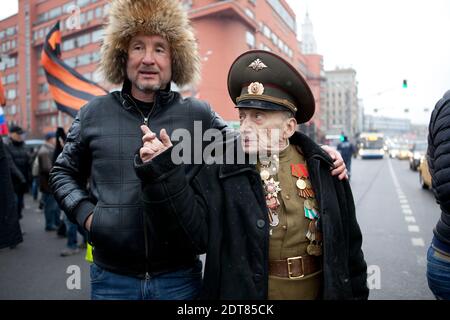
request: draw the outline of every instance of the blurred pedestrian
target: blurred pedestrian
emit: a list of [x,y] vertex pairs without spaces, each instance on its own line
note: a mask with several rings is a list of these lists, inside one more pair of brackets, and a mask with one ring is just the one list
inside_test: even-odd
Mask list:
[[14,248],[23,241],[21,229],[19,222],[17,207],[16,195],[14,191],[9,163],[7,155],[5,153],[3,141],[0,136],[0,250],[7,247]]
[[28,192],[29,186],[31,183],[31,163],[29,154],[25,146],[24,137],[25,131],[20,127],[15,125],[10,128],[10,134],[8,142],[5,149],[12,161],[10,169],[12,173],[12,177],[14,189],[17,196],[17,208],[19,219],[22,219],[22,211],[24,207],[24,194]]
[[427,155],[430,173],[432,177],[432,188],[441,210],[441,217],[433,231],[434,235],[432,242],[428,250],[427,259],[428,259],[427,272],[428,283],[429,287],[437,299],[450,300],[450,155],[450,91],[447,91],[442,99],[438,101],[431,116],[429,127],[428,146]]
[[[60,255],[64,257],[69,256],[80,253],[80,247],[85,249],[87,240],[85,230],[80,226],[72,222],[65,216],[62,223],[60,225],[57,232],[59,236],[67,236],[67,247],[62,251]],[[62,127],[58,127],[56,131],[56,136],[55,149],[53,155],[53,163],[55,162],[59,155],[63,150],[64,145],[66,140],[66,133]],[[78,246],[78,232],[82,237],[82,243]]]
[[[58,127],[56,131],[55,142],[55,149],[53,155],[52,166],[55,162],[59,155],[62,151],[67,137],[63,127]],[[63,223],[60,223],[60,224],[57,231],[57,235],[60,237],[65,237],[67,236],[68,222],[67,224],[68,219],[67,218],[63,218]],[[74,241],[73,237],[72,239],[68,239],[68,243],[71,243],[76,242],[76,237]],[[71,232],[72,237],[73,236],[73,232]],[[74,228],[74,225],[70,227]],[[76,230],[75,232],[75,238],[76,236]]]
[[42,194],[42,199],[44,204],[45,224],[45,231],[56,231],[60,223],[60,209],[53,195],[49,185],[49,174],[53,164],[53,159],[55,147],[55,140],[56,136],[54,132],[46,133],[45,142],[41,147],[38,153],[39,165],[39,178],[40,190]]
[[343,136],[343,140],[342,142],[338,144],[337,149],[341,154],[346,166],[348,171],[348,176],[350,180],[351,172],[351,165],[352,157],[355,152],[355,147],[352,143],[348,141],[348,137],[344,135]]

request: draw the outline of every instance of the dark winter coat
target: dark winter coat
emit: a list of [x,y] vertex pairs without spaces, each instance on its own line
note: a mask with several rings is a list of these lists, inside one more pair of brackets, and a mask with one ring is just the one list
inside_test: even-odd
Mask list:
[[[185,236],[178,224],[166,225],[159,229],[165,238],[169,233],[179,238],[179,246],[168,248],[164,240],[159,238],[157,231],[144,228],[144,218],[141,201],[141,185],[133,167],[134,154],[142,145],[142,133],[140,127],[144,122],[144,114],[130,96],[130,84],[127,80],[122,91],[116,91],[104,96],[96,97],[80,110],[69,131],[63,151],[59,156],[50,174],[50,183],[56,199],[71,221],[83,227],[88,216],[93,213],[91,228],[88,236],[94,248],[93,254],[95,263],[104,269],[117,273],[144,278],[148,273],[169,271],[193,264],[197,257],[193,252],[184,248]],[[164,127],[170,136],[175,129],[183,129],[194,133],[194,121],[198,121],[204,130],[211,128],[223,129],[227,126],[206,103],[193,98],[183,99],[179,93],[172,91],[168,88],[155,93],[155,103],[148,118],[148,125],[157,134]],[[89,192],[86,186],[89,178],[90,186]]]
[[8,247],[14,246],[23,241],[22,237],[22,233],[20,228],[17,207],[16,195],[15,195],[11,177],[10,164],[7,156],[4,149],[3,141],[0,137],[0,249]]
[[[210,299],[266,299],[268,292],[268,272],[269,226],[267,211],[260,177],[254,165],[246,164],[206,165],[187,175],[183,166],[171,163],[170,149],[144,165],[136,155],[135,166],[138,175],[143,182],[143,199],[146,212],[155,229],[167,220],[177,219],[189,236],[191,244],[199,254],[207,252],[202,297]],[[353,198],[348,181],[340,181],[330,174],[331,159],[323,150],[302,133],[296,133],[291,140],[291,144],[299,146],[304,153],[321,211],[321,223],[324,239],[324,261],[323,268],[324,282],[323,299],[366,299],[368,295],[366,265],[361,248],[362,236],[356,219]]]
[[24,142],[15,142],[11,140],[6,146],[6,150],[13,161],[13,163],[10,167],[12,174],[12,178],[14,189],[17,194],[22,194],[28,192],[28,186],[31,181],[31,164],[30,155],[29,155]]
[[439,220],[434,230],[434,235],[442,242],[450,246],[450,91],[447,91],[442,99],[438,101],[432,114],[429,126],[428,147],[428,161],[431,177],[432,175],[432,187],[434,191],[436,199],[440,206],[442,212]]

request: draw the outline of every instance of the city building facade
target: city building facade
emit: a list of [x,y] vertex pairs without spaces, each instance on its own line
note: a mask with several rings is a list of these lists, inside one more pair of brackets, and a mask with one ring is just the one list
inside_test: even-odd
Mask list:
[[[40,57],[46,34],[55,23],[60,20],[62,39],[61,51],[64,62],[75,69],[85,77],[98,83],[107,89],[112,90],[113,86],[103,81],[101,74],[97,70],[103,33],[102,28],[108,13],[109,2],[105,0],[19,0],[19,13],[0,21],[0,68],[7,99],[7,105],[4,110],[7,123],[19,124],[29,131],[30,135],[38,136],[59,126],[69,127],[73,119],[57,110],[50,94],[43,69],[40,65]],[[197,37],[202,64],[202,81],[195,87],[174,88],[186,95],[192,95],[208,101],[217,112],[233,126],[238,127],[238,114],[227,94],[227,76],[229,67],[236,57],[245,51],[251,49],[269,50],[278,54],[287,60],[303,74],[309,83],[316,99],[317,112],[307,127],[319,131],[323,120],[321,109],[324,93],[323,57],[314,52],[302,53],[301,42],[298,41],[296,16],[285,0],[180,0],[188,12]]]

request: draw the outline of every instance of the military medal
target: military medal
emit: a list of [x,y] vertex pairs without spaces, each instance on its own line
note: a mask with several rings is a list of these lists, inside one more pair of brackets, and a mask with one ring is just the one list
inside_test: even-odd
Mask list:
[[296,182],[299,196],[304,199],[304,209],[305,217],[310,220],[307,232],[306,237],[310,242],[306,249],[308,255],[317,256],[322,256],[322,233],[318,230],[317,223],[319,216],[319,211],[318,204],[315,198],[315,194],[312,188],[311,182],[309,178],[309,173],[305,164],[291,164],[291,172],[293,176],[298,178]]
[[[260,175],[262,180],[265,193],[266,204],[268,209],[268,214],[269,224],[271,227],[275,227],[279,225],[279,217],[277,211],[280,205],[278,198],[278,194],[281,190],[279,181],[275,181],[272,176],[278,173],[279,159],[277,155],[273,155],[271,158],[259,159],[261,167],[260,171]],[[272,235],[272,230],[270,230],[270,235]]]
[[322,254],[322,234],[319,230],[317,226],[318,219],[315,220],[311,220],[308,227],[308,231],[306,235],[306,236],[310,242],[307,247],[307,254],[310,255],[317,256],[321,256]]
[[260,172],[261,179],[264,181],[267,180],[270,176],[270,172],[268,170],[264,169]]
[[314,197],[314,193],[312,189],[312,186],[309,180],[309,174],[305,164],[291,164],[291,171],[292,175],[298,178],[296,185],[298,189],[298,193],[300,197],[305,198],[310,198]]

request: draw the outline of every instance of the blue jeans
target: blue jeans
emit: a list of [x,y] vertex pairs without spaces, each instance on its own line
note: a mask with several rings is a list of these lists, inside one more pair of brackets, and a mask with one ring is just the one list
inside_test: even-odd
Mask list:
[[153,276],[148,280],[135,278],[114,273],[105,270],[94,263],[90,266],[91,288],[91,300],[192,300],[197,298],[199,294],[202,282],[202,263],[199,259],[193,266],[172,272],[160,274]]
[[45,226],[46,230],[48,230],[55,229],[60,223],[60,209],[53,195],[49,193],[44,193],[43,191],[42,195],[42,199],[44,203],[45,222]]
[[429,247],[427,257],[428,261],[427,268],[427,276],[428,284],[430,289],[438,300],[450,300],[450,252],[442,251],[439,246],[436,245],[437,240],[435,237],[433,240],[433,244]]
[[32,182],[32,188],[31,188],[33,199],[36,200],[38,199],[39,187],[39,177],[33,177]]
[[83,228],[82,229],[79,225],[72,223],[65,215],[64,221],[66,225],[67,245],[68,248],[72,249],[76,249],[78,246],[77,236],[77,232],[78,232],[82,235],[83,241],[85,244],[86,242],[86,234]]

